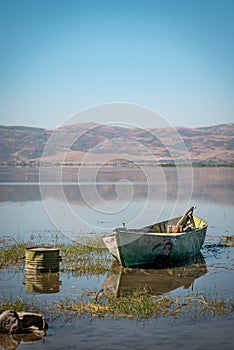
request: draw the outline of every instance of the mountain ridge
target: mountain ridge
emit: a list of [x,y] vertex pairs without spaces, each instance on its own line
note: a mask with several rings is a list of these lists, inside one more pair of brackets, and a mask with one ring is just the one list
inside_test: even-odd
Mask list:
[[[48,140],[56,133],[59,142],[53,150],[52,154],[42,160],[52,163],[60,163],[62,158],[64,162],[74,164],[82,162],[86,157],[88,162],[102,162],[107,159],[122,159],[145,162],[152,162],[169,163],[175,161],[179,161],[183,162],[182,145],[183,143],[187,149],[192,163],[234,163],[234,123],[227,123],[202,127],[194,128],[179,126],[168,128],[149,128],[145,129],[137,128],[125,128],[118,126],[105,124],[87,123],[76,123],[78,124],[69,125],[55,129],[48,129],[39,127],[23,126],[12,126],[0,125],[0,163],[17,163],[24,162],[39,163]],[[67,146],[67,140],[72,140],[71,148]],[[66,155],[64,159],[64,151]]]

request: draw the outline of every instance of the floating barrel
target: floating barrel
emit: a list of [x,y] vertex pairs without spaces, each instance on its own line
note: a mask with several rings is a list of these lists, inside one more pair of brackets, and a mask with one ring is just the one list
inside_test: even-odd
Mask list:
[[59,272],[41,272],[33,273],[26,271],[25,278],[25,289],[27,293],[41,293],[48,294],[55,293],[59,292],[60,289]]
[[26,272],[32,273],[33,272],[58,272],[59,270],[59,264],[60,258],[59,254],[60,252],[59,248],[43,247],[35,247],[31,248],[28,248],[25,250],[26,266],[25,265]]

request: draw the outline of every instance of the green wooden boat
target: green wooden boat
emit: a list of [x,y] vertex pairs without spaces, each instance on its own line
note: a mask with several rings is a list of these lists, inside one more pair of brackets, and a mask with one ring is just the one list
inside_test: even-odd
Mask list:
[[127,267],[131,267],[148,264],[163,265],[173,261],[175,261],[191,257],[199,253],[205,239],[208,223],[203,219],[193,214],[194,207],[191,207],[183,216],[164,221],[138,229],[127,229],[124,224],[122,228],[116,228],[113,233],[103,236],[104,243],[111,253],[122,266]]

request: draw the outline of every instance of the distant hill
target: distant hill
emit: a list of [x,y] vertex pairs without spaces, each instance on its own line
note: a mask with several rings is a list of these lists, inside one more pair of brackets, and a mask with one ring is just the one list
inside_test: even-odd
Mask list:
[[[152,162],[169,163],[176,159],[177,160],[183,162],[183,152],[181,149],[181,137],[188,150],[192,162],[197,163],[234,163],[234,123],[195,128],[176,127],[177,137],[173,128],[151,129],[129,128],[107,125],[100,125],[93,123],[81,123],[53,130],[38,128],[18,126],[0,126],[0,163],[39,163],[45,146],[47,142],[55,132],[58,137],[58,141],[52,152],[44,161],[56,163],[60,162],[64,154],[66,154],[64,162],[71,164],[75,163],[79,163],[88,155],[86,162],[101,163],[106,160],[125,159],[135,160],[143,162]],[[68,148],[67,141],[72,139],[72,144]]]

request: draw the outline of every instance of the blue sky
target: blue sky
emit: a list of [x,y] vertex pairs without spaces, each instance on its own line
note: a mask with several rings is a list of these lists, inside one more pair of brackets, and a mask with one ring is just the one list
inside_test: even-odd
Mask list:
[[139,104],[153,109],[166,116],[171,124],[192,127],[232,122],[234,113],[234,1],[230,0],[124,0],[96,0],[0,0],[0,28],[1,44],[0,67],[0,124],[39,126],[50,128],[58,127],[66,118],[82,109],[98,104],[113,102],[123,102]]

